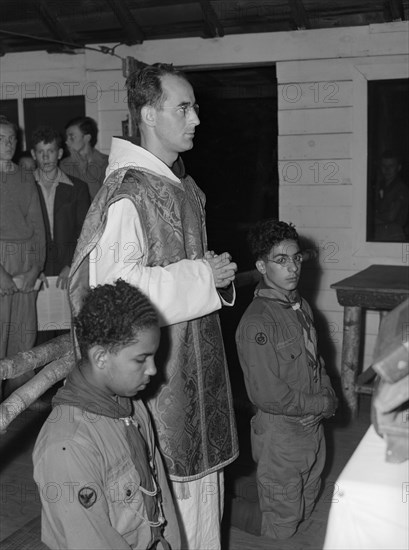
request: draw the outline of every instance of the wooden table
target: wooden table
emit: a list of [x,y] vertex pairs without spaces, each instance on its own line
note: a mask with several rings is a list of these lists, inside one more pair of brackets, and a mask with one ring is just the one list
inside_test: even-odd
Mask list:
[[391,310],[409,297],[409,267],[405,266],[373,265],[365,269],[330,286],[336,290],[338,303],[344,307],[343,332],[341,373],[341,382],[345,400],[350,410],[351,416],[355,417],[357,413],[358,398],[355,388],[356,378],[358,373],[361,330],[362,309],[369,309],[381,311],[387,311]]

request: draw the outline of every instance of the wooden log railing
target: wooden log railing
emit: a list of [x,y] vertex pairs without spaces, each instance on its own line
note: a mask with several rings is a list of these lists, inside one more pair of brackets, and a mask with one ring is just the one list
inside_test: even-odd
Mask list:
[[15,391],[0,404],[0,431],[4,432],[12,421],[54,385],[65,378],[74,365],[74,352],[70,333],[56,338],[46,343],[36,347],[31,350],[18,353],[13,357],[0,360],[0,375],[2,379],[14,378],[29,371],[43,367],[38,373]]

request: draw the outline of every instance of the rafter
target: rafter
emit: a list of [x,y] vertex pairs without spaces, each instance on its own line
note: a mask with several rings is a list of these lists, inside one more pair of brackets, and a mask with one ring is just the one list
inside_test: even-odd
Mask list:
[[205,25],[207,32],[206,34],[213,38],[216,37],[223,37],[225,33],[222,25],[214,9],[208,0],[200,0],[201,7],[204,18]]
[[55,14],[51,12],[48,5],[46,0],[40,0],[37,7],[38,7],[39,14],[43,22],[53,37],[57,40],[64,42],[76,42],[71,35],[67,30],[66,26],[61,23]]
[[141,44],[144,40],[144,34],[134,17],[131,11],[124,0],[106,0],[125,32],[127,38],[123,42],[127,45]]
[[302,0],[288,0],[289,5],[291,10],[292,18],[294,21],[296,26],[299,30],[303,29],[307,29],[311,28],[309,20],[308,15],[303,4]]

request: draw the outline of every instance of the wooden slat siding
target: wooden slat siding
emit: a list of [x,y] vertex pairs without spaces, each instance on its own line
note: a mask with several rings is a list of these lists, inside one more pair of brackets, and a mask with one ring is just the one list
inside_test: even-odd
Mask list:
[[[331,59],[331,63],[323,63],[321,59],[291,61],[278,64],[276,72],[278,81],[283,83],[300,82],[306,83],[306,82],[348,80],[354,78],[354,66],[363,64],[368,65],[378,65],[380,61],[379,55],[366,57],[341,58]],[[405,54],[400,55],[382,56],[381,62],[388,65],[399,63],[409,63],[409,56]]]
[[355,232],[351,229],[337,230],[335,235],[333,229],[329,228],[327,232],[322,231],[322,228],[304,228],[302,234],[303,241],[303,246],[307,248],[313,248],[317,257],[312,261],[308,261],[303,264],[303,271],[313,269],[317,266],[325,270],[330,263],[332,268],[345,269],[343,262],[346,255],[351,253],[351,250],[355,241]]
[[109,90],[104,90],[101,95],[99,103],[99,109],[101,112],[106,111],[113,111],[127,109],[127,96],[125,90],[119,90],[121,91],[113,89]]
[[126,116],[128,114],[128,110],[125,108],[120,109],[122,110],[117,109],[115,110],[99,111],[101,118],[100,132],[108,131],[109,133],[113,129],[121,128],[121,122]]
[[278,171],[280,186],[307,185],[351,185],[351,159],[324,159],[316,160],[312,159],[310,160],[282,160],[278,162]]
[[117,63],[115,69],[105,70],[96,70],[93,68],[88,70],[87,73],[90,79],[98,81],[99,84],[104,91],[108,91],[112,90],[116,91],[120,90],[124,90],[125,82],[125,78],[122,73],[122,67],[119,59]]
[[333,133],[331,134],[319,134],[282,136],[278,136],[279,157],[280,161],[289,160],[321,160],[326,159],[330,160],[350,158],[351,137],[351,133],[345,133],[339,134]]
[[126,119],[128,112],[125,89],[124,87],[125,81],[121,70],[117,70],[101,71],[89,70],[88,74],[91,80],[96,83],[98,91],[98,102],[97,102],[99,126],[99,139],[98,144],[101,151],[107,154],[110,152],[112,136],[122,136],[122,121]]
[[286,110],[329,108],[351,106],[353,105],[353,85],[352,80],[340,81],[342,80],[329,80],[319,81],[317,80],[313,82],[291,82],[278,85],[278,92],[277,94],[279,111]]
[[296,186],[284,186],[280,191],[280,204],[282,207],[295,205],[294,197],[296,197],[296,204],[302,206],[351,206],[353,197],[351,191],[350,186],[340,185],[320,185],[318,188],[318,193],[313,193],[310,186],[301,184]]
[[320,227],[324,224],[326,227],[341,228],[347,228],[351,227],[351,207],[306,207],[297,205],[280,208],[280,218],[292,221],[296,224],[298,229],[300,230],[304,227]]
[[279,111],[278,116],[279,135],[310,134],[320,133],[327,134],[334,132],[341,132],[345,133],[353,131],[353,108],[341,106],[339,107],[317,108],[295,109],[290,111],[286,110]]
[[21,98],[27,97],[34,98],[76,95],[83,95],[83,91],[87,89],[86,73],[84,69],[78,68],[68,70],[62,70],[28,71],[20,73],[5,73],[1,71],[1,82],[0,91],[1,95],[0,99],[17,99],[9,95],[16,90]]

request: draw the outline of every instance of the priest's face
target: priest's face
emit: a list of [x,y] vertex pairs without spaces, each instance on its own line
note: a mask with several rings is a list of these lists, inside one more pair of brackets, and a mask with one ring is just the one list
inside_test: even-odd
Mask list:
[[153,152],[165,162],[172,164],[177,157],[179,153],[189,150],[193,147],[193,141],[195,133],[195,129],[200,123],[198,115],[198,108],[192,86],[184,79],[178,76],[167,74],[161,78],[164,101],[160,107],[153,109],[154,122],[152,127],[156,148]]

